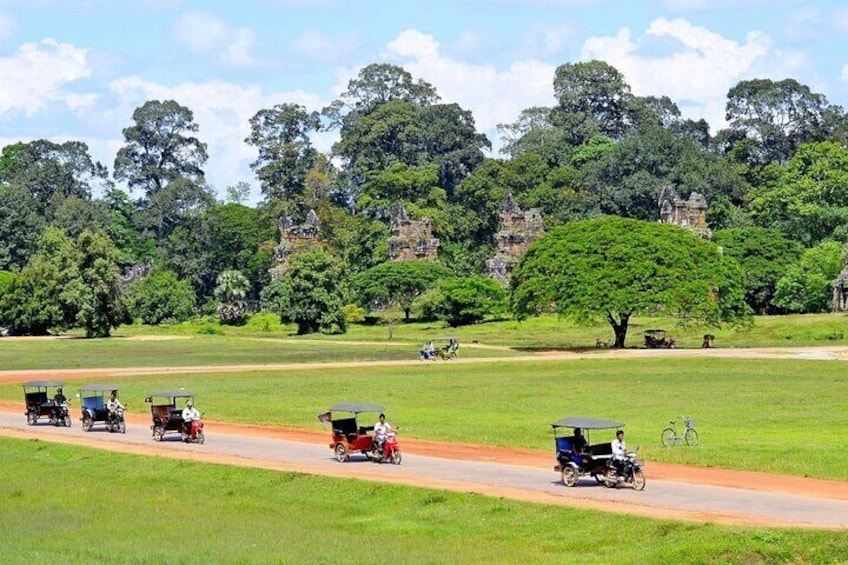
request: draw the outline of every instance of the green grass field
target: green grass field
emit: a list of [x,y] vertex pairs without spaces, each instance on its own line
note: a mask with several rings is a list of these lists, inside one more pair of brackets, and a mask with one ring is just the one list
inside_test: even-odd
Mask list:
[[42,442],[0,438],[3,462],[0,468],[0,545],[3,563],[131,563],[135,564],[292,563],[560,563],[574,559],[584,564],[703,563],[775,564],[780,563],[843,563],[848,551],[848,533],[729,527],[655,520],[408,487],[128,455]]
[[[616,419],[626,422],[628,446],[637,447],[648,462],[658,461],[772,472],[823,478],[848,479],[848,451],[833,448],[841,444],[848,421],[844,403],[848,395],[848,376],[843,363],[834,361],[665,358],[528,362],[498,362],[475,364],[428,363],[407,367],[368,367],[345,369],[183,375],[175,374],[109,379],[122,387],[122,397],[133,413],[146,411],[142,399],[153,390],[182,386],[198,394],[198,404],[207,419],[325,430],[314,416],[339,401],[366,401],[386,405],[392,424],[399,426],[404,437],[552,450],[550,422],[566,415],[577,415]],[[702,439],[700,447],[665,449],[660,444],[660,432],[670,419],[682,414],[693,416]],[[0,385],[1,399],[23,402],[20,385]],[[611,440],[598,431],[593,441]]]
[[[519,322],[513,320],[495,321],[458,328],[448,328],[438,322],[401,324],[391,326],[351,324],[347,333],[341,336],[296,336],[294,325],[283,326],[267,315],[259,315],[244,327],[226,327],[203,322],[190,322],[171,327],[123,326],[115,331],[116,335],[168,334],[177,335],[196,335],[213,331],[232,336],[281,337],[296,339],[389,341],[390,332],[393,340],[420,344],[427,340],[442,337],[458,337],[462,343],[470,343],[475,340],[485,344],[504,345],[526,348],[577,348],[594,347],[597,338],[611,342],[614,334],[606,322],[589,325],[579,325],[552,315],[538,317]],[[718,329],[697,326],[686,328],[679,327],[675,320],[667,318],[635,318],[631,321],[627,344],[628,348],[643,346],[643,333],[646,329],[663,328],[675,339],[680,347],[700,347],[705,333],[715,334],[717,347],[809,346],[814,345],[848,345],[848,317],[844,314],[817,314],[813,315],[756,316],[751,327]]]

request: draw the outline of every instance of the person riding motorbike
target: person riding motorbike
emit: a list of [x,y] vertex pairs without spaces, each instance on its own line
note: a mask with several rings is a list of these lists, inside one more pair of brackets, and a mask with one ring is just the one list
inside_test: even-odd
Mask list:
[[125,406],[118,400],[117,395],[117,390],[112,390],[106,404],[108,421],[110,424],[114,422],[119,410],[124,410]]
[[53,409],[54,417],[58,419],[63,417],[66,415],[62,412],[67,408],[67,399],[63,392],[62,387],[58,387],[54,395],[53,400],[54,405]]
[[612,453],[612,462],[616,470],[617,474],[622,475],[624,471],[624,463],[626,459],[626,444],[624,440],[624,430],[617,430],[615,440],[611,441]]
[[190,437],[194,437],[193,422],[200,421],[201,417],[199,411],[193,406],[193,402],[191,400],[187,400],[182,413],[183,424],[185,433]]
[[374,426],[374,443],[375,447],[379,453],[382,453],[384,443],[388,434],[393,431],[392,427],[386,420],[385,414],[381,413],[379,416],[378,421]]

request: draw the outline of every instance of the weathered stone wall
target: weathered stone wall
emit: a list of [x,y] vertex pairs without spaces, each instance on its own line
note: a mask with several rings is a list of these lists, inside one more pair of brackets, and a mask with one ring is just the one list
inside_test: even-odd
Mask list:
[[410,220],[404,207],[401,203],[395,202],[390,209],[391,235],[388,241],[388,251],[389,259],[393,261],[436,260],[440,243],[439,239],[432,237],[432,227],[429,220],[425,217],[418,220]]
[[490,276],[504,285],[508,284],[511,273],[518,261],[533,241],[544,234],[544,226],[540,212],[534,208],[524,212],[514,201],[512,195],[508,194],[502,202],[499,208],[499,228],[494,237],[496,248],[496,255],[485,262]]
[[320,221],[314,210],[310,210],[303,224],[297,224],[288,216],[282,216],[278,222],[278,227],[280,234],[280,243],[274,249],[276,265],[269,270],[271,280],[277,280],[287,271],[290,259],[293,255],[313,249],[319,239]]

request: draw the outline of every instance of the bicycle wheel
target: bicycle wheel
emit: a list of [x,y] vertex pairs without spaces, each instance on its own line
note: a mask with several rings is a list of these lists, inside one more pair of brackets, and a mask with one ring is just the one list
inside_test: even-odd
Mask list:
[[661,437],[661,441],[663,446],[667,448],[673,446],[676,440],[676,436],[672,428],[666,428],[662,430]]
[[697,432],[694,428],[690,428],[686,430],[684,435],[684,439],[687,445],[693,447],[698,446],[699,442],[699,437]]

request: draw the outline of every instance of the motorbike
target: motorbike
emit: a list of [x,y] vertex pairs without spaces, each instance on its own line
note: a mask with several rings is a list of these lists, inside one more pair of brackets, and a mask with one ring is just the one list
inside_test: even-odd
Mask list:
[[618,467],[611,461],[603,478],[604,485],[609,488],[614,488],[619,484],[623,484],[629,486],[638,491],[644,490],[646,483],[644,472],[644,463],[638,459],[636,452],[629,452],[623,461],[620,461]]
[[124,415],[124,408],[117,408],[112,414],[107,416],[106,428],[109,432],[116,433],[125,433],[126,429],[126,425]]
[[63,425],[67,427],[71,427],[71,419],[67,402],[62,402],[54,407],[50,416],[50,423],[56,426]]
[[380,447],[375,441],[371,450],[365,452],[366,456],[371,460],[377,462],[390,462],[397,465],[401,463],[402,457],[395,431],[387,433]]
[[192,443],[205,444],[205,438],[203,430],[203,424],[202,420],[195,420],[191,422],[190,427],[184,423],[180,430],[180,433],[183,441],[187,443]]

